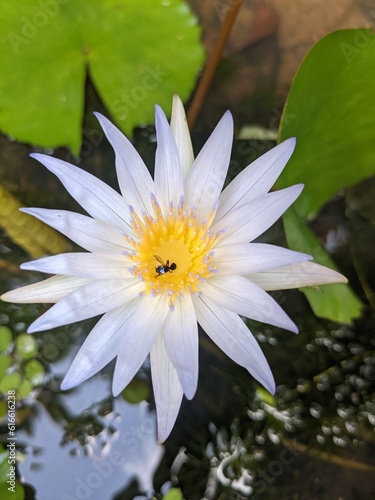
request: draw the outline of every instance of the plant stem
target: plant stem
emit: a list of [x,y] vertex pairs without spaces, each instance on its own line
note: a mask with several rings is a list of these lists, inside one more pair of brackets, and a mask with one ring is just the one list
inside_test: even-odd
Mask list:
[[187,119],[190,131],[192,129],[195,123],[203,104],[206,95],[211,83],[225,46],[234,24],[235,20],[244,0],[232,0],[227,12],[223,23],[220,30],[219,35],[213,50],[208,59],[192,102],[188,110]]

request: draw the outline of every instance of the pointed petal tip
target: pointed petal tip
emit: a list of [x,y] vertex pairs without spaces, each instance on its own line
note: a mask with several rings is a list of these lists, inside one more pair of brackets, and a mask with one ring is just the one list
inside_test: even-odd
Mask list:
[[233,129],[234,125],[234,122],[232,114],[228,109],[224,114],[221,120],[222,121],[223,121],[225,126],[228,128],[229,128]]
[[30,334],[34,333],[38,331],[38,328],[34,326],[33,326],[35,322],[31,324],[26,331],[26,333]]
[[294,324],[295,328],[295,329],[292,330],[291,329],[292,333],[299,334],[299,328],[295,325]]
[[0,300],[4,302],[11,303],[18,303],[17,294],[19,297],[19,293],[20,288],[12,290],[11,290],[4,293],[0,295]]
[[173,95],[172,103],[171,120],[171,126],[173,131],[173,122],[177,120],[183,123],[186,122],[186,116],[183,102],[182,101],[177,94]]
[[[4,302],[11,303],[24,303],[24,296],[22,292],[25,287],[21,287],[4,293],[0,296],[0,300]],[[35,303],[38,301],[33,301],[35,302],[28,302],[31,303]],[[20,297],[20,290],[21,292],[21,300]],[[27,285],[30,286],[32,285]]]
[[184,369],[180,370],[176,367],[175,367],[178,373],[179,379],[183,392],[188,400],[192,400],[197,390],[198,382],[198,369],[195,373],[190,369]]
[[112,393],[114,397],[118,397],[125,388],[125,387],[121,386],[123,385],[118,383],[120,382],[114,378],[113,377],[112,386]]
[[169,427],[165,427],[161,428],[161,425],[158,423],[157,441],[159,445],[160,444],[164,443],[171,433],[173,429],[174,425],[173,423],[173,425]]
[[310,287],[314,288],[325,285],[342,284],[348,284],[348,280],[345,276],[338,272],[328,267],[320,265],[314,262],[310,263],[320,267],[322,270],[319,276],[319,281],[317,280],[313,281],[314,277],[313,276],[310,284],[305,285],[305,287]]
[[308,287],[319,287],[319,285],[344,284],[348,284],[348,279],[343,275],[337,271],[328,267],[322,265],[315,262],[306,262],[303,267],[302,262],[301,264],[304,272],[309,279],[304,286],[300,286],[299,288]]
[[[295,197],[295,200],[299,197],[302,192],[304,188],[304,184],[301,183],[285,188],[283,190],[279,190],[288,192],[293,196]],[[278,191],[274,191],[274,192],[278,192]]]
[[99,123],[102,128],[107,124],[113,125],[112,123],[106,116],[99,112],[94,111],[93,113],[94,115],[97,119]]
[[289,147],[294,149],[296,145],[297,139],[296,137],[292,137],[285,140],[281,143],[279,144],[284,144],[288,146]]
[[195,395],[197,388],[197,383],[193,384],[192,384],[190,388],[189,386],[184,388],[184,392],[185,396],[188,400],[192,400]]
[[157,438],[157,444],[162,445],[164,443],[168,436],[165,437],[160,434],[159,433],[158,431]]
[[27,262],[20,264],[20,266],[19,266],[21,270],[28,270],[30,269],[28,265],[30,264],[30,262]]
[[345,276],[338,272],[330,269],[331,272],[332,270],[332,276],[337,279],[336,283],[339,283],[346,284],[349,282],[347,278]]
[[299,330],[296,324],[289,318],[289,325],[284,328],[291,332],[295,334],[298,334],[299,332]]
[[93,113],[96,118],[101,126],[102,122],[103,121],[107,120],[107,119],[104,115],[99,112],[94,111]]
[[156,104],[155,107],[155,114],[156,116],[165,115],[163,110],[160,105]]
[[39,317],[32,323],[31,324],[26,331],[28,333],[32,334],[32,333],[44,331],[49,330],[55,328],[55,326],[48,321],[46,323],[43,318],[44,314],[43,315]]
[[19,208],[19,210],[20,211],[24,213],[30,213],[28,214],[32,213],[31,210],[32,212],[32,208],[30,207],[23,207]]
[[111,142],[111,138],[114,131],[118,130],[122,135],[122,133],[111,120],[104,115],[99,112],[93,112],[93,113],[98,121],[100,126],[108,140]]
[[4,294],[0,295],[0,300],[6,302],[11,302],[11,298],[10,300],[11,294],[13,292],[5,292]]
[[179,107],[183,106],[182,100],[181,99],[178,94],[174,93],[172,99],[172,108],[176,106]]
[[78,384],[76,384],[66,376],[65,376],[63,380],[60,385],[60,389],[64,391],[69,390],[76,386]]
[[270,373],[266,374],[266,378],[262,380],[258,379],[255,379],[272,395],[274,395],[276,391],[276,386],[274,378],[271,371],[268,372]]
[[276,385],[274,379],[271,384],[267,387],[266,388],[272,396],[273,395],[274,395],[276,391]]
[[94,111],[93,113],[98,121],[100,126],[108,140],[111,135],[112,127],[117,128],[113,124],[107,117],[102,114],[98,112]]
[[29,156],[34,159],[40,162],[46,157],[48,158],[49,156],[44,154],[38,153],[30,153]]
[[325,283],[321,283],[324,284],[348,284],[349,281],[348,280],[345,276],[338,272],[329,268],[327,268],[330,272],[328,276],[329,278],[329,280]]
[[155,125],[157,130],[162,130],[162,127],[167,125],[169,128],[169,124],[166,116],[163,110],[160,106],[156,104],[155,107]]

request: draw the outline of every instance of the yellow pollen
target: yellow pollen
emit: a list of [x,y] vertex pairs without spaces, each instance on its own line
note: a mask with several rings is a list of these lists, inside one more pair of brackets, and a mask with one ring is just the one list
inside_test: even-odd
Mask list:
[[216,270],[211,267],[212,256],[211,252],[221,234],[211,234],[209,229],[216,213],[213,209],[206,221],[198,223],[194,210],[185,210],[183,201],[181,201],[176,209],[171,204],[168,215],[164,217],[160,206],[155,197],[152,196],[153,215],[144,212],[141,217],[132,210],[130,223],[135,234],[133,237],[126,236],[128,242],[135,250],[126,256],[133,262],[132,273],[145,283],[145,293],[150,293],[156,296],[163,293],[168,295],[171,308],[177,296],[183,297],[183,293],[198,294],[200,282],[212,276]]

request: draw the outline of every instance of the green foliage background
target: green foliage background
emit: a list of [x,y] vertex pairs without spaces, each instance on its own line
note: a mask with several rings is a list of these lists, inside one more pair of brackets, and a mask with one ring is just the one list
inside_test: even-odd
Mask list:
[[156,102],[167,111],[171,108],[171,96],[175,91],[183,100],[190,94],[204,55],[199,39],[200,31],[195,18],[182,0],[44,0],[36,2],[21,0],[16,3],[2,2],[0,10],[0,129],[20,141],[45,147],[68,146],[77,154],[81,145],[85,82],[88,74],[114,120],[125,133],[131,133],[135,125],[153,122],[153,107]]
[[[333,32],[322,39],[312,48],[301,65],[292,85],[283,113],[279,133],[279,141],[293,136],[297,138],[296,150],[278,181],[278,187],[284,187],[301,182],[306,184],[302,194],[284,218],[284,222],[288,243],[291,248],[312,254],[315,261],[332,268],[336,266],[306,225],[306,221],[314,215],[325,202],[345,188],[375,173],[375,150],[373,146],[375,134],[375,34],[369,29],[352,29]],[[309,289],[304,291],[316,315],[348,323],[361,315],[362,304],[347,285],[321,286],[322,293]]]

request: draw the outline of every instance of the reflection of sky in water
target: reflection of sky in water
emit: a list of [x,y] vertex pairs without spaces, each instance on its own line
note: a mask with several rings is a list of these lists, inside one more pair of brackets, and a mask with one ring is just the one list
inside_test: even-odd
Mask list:
[[[30,434],[20,428],[17,434],[18,443],[28,445],[26,460],[19,464],[19,470],[22,478],[36,489],[37,500],[66,500],[107,499],[123,488],[135,478],[138,482],[140,489],[149,495],[152,493],[152,482],[155,471],[161,460],[164,448],[156,443],[156,428],[155,413],[148,412],[146,403],[132,406],[118,397],[114,403],[113,412],[101,419],[107,428],[110,424],[117,430],[113,435],[104,428],[98,436],[88,437],[90,456],[85,455],[77,442],[63,446],[60,444],[64,433],[63,427],[54,421],[40,402],[35,405],[35,415],[32,421]],[[83,384],[70,394],[65,393],[61,394],[61,402],[72,415],[77,415],[84,410],[108,396],[108,382],[99,375]],[[65,361],[54,365],[54,372],[65,373],[69,363]],[[82,451],[74,456],[70,454],[72,447]],[[37,454],[33,455],[33,449],[39,450]]]

